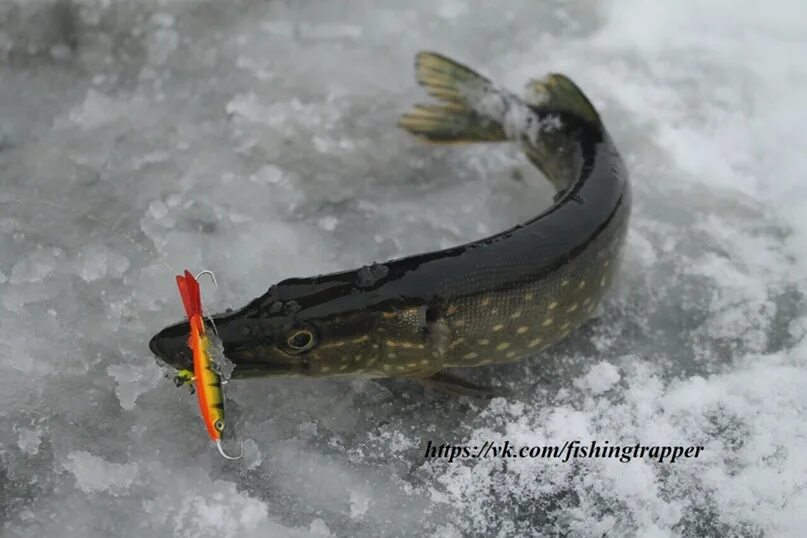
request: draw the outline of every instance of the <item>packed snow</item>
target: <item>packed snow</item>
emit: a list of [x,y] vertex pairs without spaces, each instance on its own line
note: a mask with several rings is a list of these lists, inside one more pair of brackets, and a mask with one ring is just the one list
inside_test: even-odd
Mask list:
[[[706,1],[374,1],[0,0],[0,535],[12,537],[185,536],[189,537],[582,536],[801,536],[807,525],[807,162],[807,11],[799,0],[771,4]],[[426,97],[413,80],[413,56],[424,48],[454,57],[514,91],[549,72],[567,73],[591,96],[629,166],[634,187],[634,210],[621,278],[591,324],[532,360],[462,372],[479,383],[508,386],[514,396],[486,402],[446,396],[405,381],[284,378],[230,382],[227,387],[229,424],[246,449],[242,461],[224,461],[206,437],[193,396],[156,363],[146,344],[155,332],[184,315],[173,277],[183,269],[215,271],[220,286],[202,285],[209,311],[240,307],[283,278],[364,266],[396,257],[456,245],[513,225],[551,204],[551,190],[513,146],[427,147],[394,127],[398,115]],[[646,459],[427,459],[426,442],[471,445],[506,441],[521,445],[590,443],[704,446],[701,456],[663,464]]]

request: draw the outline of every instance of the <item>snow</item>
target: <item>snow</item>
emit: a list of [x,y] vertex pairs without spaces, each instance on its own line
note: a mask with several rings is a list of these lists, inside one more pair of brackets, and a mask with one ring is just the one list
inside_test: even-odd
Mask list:
[[[721,0],[652,3],[635,0],[476,3],[469,0],[314,2],[90,0],[0,1],[0,411],[0,533],[4,536],[477,536],[571,535],[576,536],[800,536],[807,523],[807,313],[807,204],[806,13],[801,2],[782,0],[774,7]],[[634,210],[621,277],[593,323],[533,360],[466,372],[478,382],[508,386],[514,397],[483,402],[437,395],[406,381],[276,379],[228,382],[228,423],[246,450],[241,462],[224,462],[205,436],[193,395],[175,386],[147,349],[150,335],[183,315],[173,276],[183,269],[215,271],[220,287],[203,284],[204,305],[213,312],[241,306],[284,278],[366,266],[368,282],[388,258],[459,244],[531,217],[551,202],[551,192],[512,146],[424,147],[394,127],[397,116],[427,96],[414,84],[412,57],[423,48],[455,57],[511,91],[551,71],[567,74],[590,95],[629,165],[634,185]],[[424,459],[428,441],[456,445],[589,443],[704,446],[700,456],[663,464],[647,459]]]

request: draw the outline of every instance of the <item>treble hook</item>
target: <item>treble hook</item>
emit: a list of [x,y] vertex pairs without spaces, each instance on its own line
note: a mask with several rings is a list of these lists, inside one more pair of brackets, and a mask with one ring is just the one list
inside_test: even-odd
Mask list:
[[203,270],[198,273],[195,278],[198,280],[200,276],[204,275],[208,275],[211,279],[214,284],[215,287],[218,287],[215,275],[214,274],[211,270]]
[[241,446],[241,450],[239,456],[231,456],[225,453],[221,444],[221,440],[216,438],[215,443],[217,448],[219,452],[225,459],[230,460],[238,460],[242,458],[244,453],[244,444],[242,440],[240,444]]

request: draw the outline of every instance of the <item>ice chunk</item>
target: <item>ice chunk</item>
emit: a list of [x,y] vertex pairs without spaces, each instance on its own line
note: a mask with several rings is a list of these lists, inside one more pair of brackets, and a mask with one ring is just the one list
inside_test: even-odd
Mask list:
[[138,397],[145,392],[158,386],[163,376],[162,370],[153,361],[135,365],[129,364],[114,364],[107,367],[107,373],[116,380],[117,386],[115,392],[122,408],[128,411],[133,410]]
[[73,451],[68,454],[63,462],[63,467],[74,474],[78,487],[85,493],[90,493],[104,491],[109,491],[115,494],[120,494],[126,491],[133,483],[137,475],[138,467],[136,463],[118,464],[109,462],[86,451]]
[[372,499],[367,493],[366,491],[358,490],[352,490],[350,493],[350,516],[354,519],[362,519],[367,512],[371,504]]
[[89,282],[99,279],[106,275],[107,267],[106,255],[102,252],[96,251],[90,251],[83,256],[83,258],[80,273],[81,278],[88,282]]
[[179,44],[179,35],[176,30],[170,27],[160,27],[149,34],[146,44],[149,60],[152,65],[164,65],[177,48]]
[[211,331],[208,335],[210,339],[210,345],[209,349],[214,369],[219,376],[220,376],[223,383],[227,383],[230,379],[235,366],[233,362],[228,359],[225,355],[223,342]]
[[149,216],[156,220],[160,220],[164,218],[168,213],[168,208],[165,203],[160,200],[155,200],[149,205],[148,212]]
[[86,247],[82,250],[78,257],[79,265],[79,276],[87,282],[92,282],[100,279],[109,274],[118,277],[122,276],[129,266],[129,260],[125,257],[112,251],[101,245],[94,245]]
[[36,455],[39,451],[42,437],[45,433],[45,429],[37,427],[39,428],[18,428],[18,446],[23,452],[29,455]]
[[327,524],[321,519],[317,518],[310,524],[309,531],[312,538],[331,538],[333,535],[330,530]]
[[267,164],[261,167],[256,173],[251,175],[250,179],[255,182],[262,185],[277,184],[283,179],[283,172],[279,167]]
[[53,272],[58,258],[63,253],[57,249],[52,250],[40,250],[32,252],[16,262],[12,269],[10,283],[15,284],[40,282]]
[[86,97],[83,103],[71,110],[68,117],[73,122],[80,127],[87,129],[96,128],[113,121],[120,113],[125,104],[111,98],[96,90],[91,88],[87,93]]
[[333,231],[336,227],[339,222],[338,218],[329,215],[327,216],[321,217],[318,221],[319,226],[323,229],[327,231]]
[[600,362],[590,368],[588,374],[575,383],[578,387],[589,392],[591,394],[596,396],[611,389],[615,384],[619,382],[621,376],[617,367],[607,362]]

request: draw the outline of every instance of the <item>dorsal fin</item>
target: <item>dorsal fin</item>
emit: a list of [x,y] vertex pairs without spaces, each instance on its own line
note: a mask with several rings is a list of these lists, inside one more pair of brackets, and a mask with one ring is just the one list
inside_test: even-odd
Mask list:
[[186,313],[189,320],[196,315],[202,316],[202,311],[200,289],[198,282],[192,274],[186,269],[184,275],[176,275],[176,280]]

